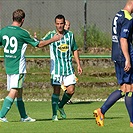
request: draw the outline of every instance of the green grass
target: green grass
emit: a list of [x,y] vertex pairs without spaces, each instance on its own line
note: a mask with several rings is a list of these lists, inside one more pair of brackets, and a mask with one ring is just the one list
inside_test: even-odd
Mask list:
[[[26,108],[28,115],[32,117],[37,119],[37,121],[33,123],[23,123],[19,122],[19,114],[14,104],[7,115],[7,117],[9,122],[7,123],[0,123],[0,133],[132,133],[133,129],[129,127],[129,118],[126,109],[124,105],[124,102],[118,102],[106,113],[105,122],[104,121],[105,125],[104,127],[99,127],[95,124],[95,120],[93,116],[93,110],[99,107],[104,103],[102,102],[86,102],[82,101],[80,102],[76,102],[73,104],[69,105],[65,105],[65,109],[67,116],[67,120],[62,120],[59,115],[60,120],[57,122],[52,122],[51,119],[51,103],[49,102],[25,102]],[[2,102],[0,102],[1,106]]]

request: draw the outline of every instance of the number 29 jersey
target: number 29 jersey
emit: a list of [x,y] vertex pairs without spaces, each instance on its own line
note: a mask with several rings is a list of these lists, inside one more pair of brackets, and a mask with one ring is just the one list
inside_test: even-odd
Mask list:
[[[133,54],[132,44],[130,43],[132,43],[132,39],[133,25],[133,20],[131,16],[128,11],[124,10],[120,10],[115,16],[112,22],[112,60],[115,61],[125,61],[125,58],[122,51],[120,43],[120,38],[126,38],[128,43],[128,49],[129,53],[132,53]],[[130,55],[131,57],[131,54]]]
[[34,41],[33,37],[32,39],[29,33],[25,30],[20,27],[16,26],[6,26],[0,30],[0,46],[1,44],[4,48],[4,61],[6,72],[6,74],[15,74],[26,73],[26,63],[25,56],[24,56],[27,46],[27,44],[30,44],[35,47],[36,46],[38,45],[39,41]]

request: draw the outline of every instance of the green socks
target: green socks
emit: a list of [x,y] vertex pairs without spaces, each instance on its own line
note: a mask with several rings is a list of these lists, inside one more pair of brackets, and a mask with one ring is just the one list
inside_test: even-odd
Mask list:
[[59,95],[55,94],[53,94],[51,98],[52,100],[52,106],[53,116],[56,115],[57,115],[57,108],[59,99]]
[[0,118],[1,118],[5,117],[8,112],[10,109],[13,103],[14,99],[13,99],[8,96],[4,99],[4,100],[1,111],[0,112]]
[[15,98],[15,103],[19,111],[21,118],[27,118],[28,116],[26,114],[24,103],[22,99],[23,98]]
[[61,101],[58,106],[60,107],[58,108],[63,108],[64,105],[71,99],[72,95],[70,95],[65,92],[64,93],[64,94]]

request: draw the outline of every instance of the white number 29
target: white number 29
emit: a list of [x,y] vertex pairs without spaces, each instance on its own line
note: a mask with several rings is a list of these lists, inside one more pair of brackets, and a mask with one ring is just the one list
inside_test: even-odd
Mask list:
[[[6,42],[4,49],[4,52],[7,53],[14,54],[17,50],[18,44],[17,40],[13,35],[10,39],[7,35],[4,35],[3,38],[4,40],[5,38]],[[9,44],[12,49],[9,50],[8,48]]]

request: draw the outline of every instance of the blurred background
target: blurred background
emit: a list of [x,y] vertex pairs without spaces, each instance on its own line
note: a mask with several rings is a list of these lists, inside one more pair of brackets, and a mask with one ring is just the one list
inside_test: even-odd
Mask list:
[[[109,36],[110,38],[111,32],[111,27],[112,19],[117,11],[118,11],[123,8],[126,2],[126,0],[0,0],[0,28],[1,28],[12,23],[12,12],[17,9],[20,8],[24,10],[26,14],[25,24],[24,22],[23,28],[27,29],[31,34],[36,31],[39,38],[43,37],[49,30],[51,30],[55,29],[54,23],[54,19],[56,15],[61,14],[63,14],[67,20],[68,19],[71,23],[71,31],[73,31],[76,37],[83,41],[81,41],[77,40],[81,46],[85,47],[94,46],[89,42],[87,41],[92,40],[92,38],[90,39],[88,31],[91,30],[90,32],[94,32],[97,30],[101,33]],[[99,44],[94,44],[97,46],[101,45]],[[91,28],[93,28],[93,31],[92,30]],[[82,42],[85,41],[87,42]],[[101,46],[103,45],[102,43]]]
[[[81,58],[81,64],[83,68],[83,73],[80,77],[76,72],[76,74],[79,80],[76,86],[76,91],[74,95],[72,100],[89,100],[104,99],[114,90],[118,89],[117,82],[115,76],[114,67],[113,63],[110,59],[111,49],[111,34],[112,20],[114,16],[118,11],[124,7],[126,0],[0,0],[0,28],[1,28],[12,23],[12,15],[13,11],[19,8],[23,9],[26,14],[26,18],[23,27],[31,33],[32,36],[34,32],[37,32],[38,39],[42,37],[49,31],[55,29],[54,22],[55,16],[59,14],[63,14],[67,20],[71,21],[71,26],[70,30],[75,34],[76,41],[78,45],[80,55],[86,55],[86,57]],[[51,100],[52,88],[50,84],[50,75],[49,71],[50,67],[49,53],[49,47],[45,47],[41,49],[37,48],[34,48],[29,45],[26,51],[26,55],[31,55],[27,60],[27,72],[26,79],[24,83],[24,98],[27,100],[35,99],[33,100]],[[6,76],[4,67],[3,56],[3,50],[1,47],[0,52],[0,89],[0,99],[6,96],[7,91],[5,91],[6,87]],[[75,69],[77,69],[76,63],[74,62]],[[38,55],[42,57],[34,57]],[[102,56],[99,59],[99,55]],[[92,55],[91,57],[88,55]]]

